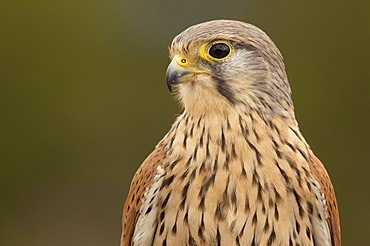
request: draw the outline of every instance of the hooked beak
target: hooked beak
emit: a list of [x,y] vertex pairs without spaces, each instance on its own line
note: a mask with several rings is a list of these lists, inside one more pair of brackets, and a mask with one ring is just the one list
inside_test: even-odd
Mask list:
[[192,74],[191,70],[179,65],[176,59],[174,58],[169,65],[166,72],[166,80],[167,86],[170,92],[172,92],[172,85],[175,85],[181,83],[187,77]]
[[175,85],[182,83],[188,82],[192,79],[194,75],[204,73],[206,72],[199,70],[188,65],[189,64],[180,65],[181,61],[186,59],[181,59],[180,55],[176,55],[172,60],[167,69],[166,74],[166,80],[167,86],[170,92],[172,92],[172,86]]
[[180,83],[180,82],[184,76],[190,74],[190,71],[184,67],[180,66],[176,60],[177,59],[173,59],[169,65],[166,72],[166,80],[167,86],[170,92],[172,92],[172,85],[174,85]]

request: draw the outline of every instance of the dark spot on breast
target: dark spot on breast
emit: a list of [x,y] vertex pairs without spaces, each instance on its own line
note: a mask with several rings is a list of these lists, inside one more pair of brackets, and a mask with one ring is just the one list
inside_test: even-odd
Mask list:
[[163,235],[162,234],[164,231],[165,225],[163,222],[160,228],[159,235]]
[[186,140],[187,142],[187,136],[188,138],[187,132],[185,132],[183,142],[183,147],[186,148],[187,144]]
[[173,174],[172,176],[169,177],[163,180],[162,187],[163,189],[163,187],[167,187],[173,182],[174,178]]
[[189,245],[192,246],[196,246],[196,242],[194,238],[190,235],[189,238]]
[[221,244],[221,237],[220,232],[218,227],[217,230],[217,245],[220,246]]
[[160,221],[163,221],[165,216],[165,212],[163,210],[160,214]]
[[276,220],[280,219],[279,218],[279,213],[276,203],[275,205],[275,211],[274,215]]
[[313,204],[311,202],[307,202],[307,209],[310,214],[312,214],[313,210]]
[[148,212],[149,214],[152,209],[152,206],[149,206],[145,213],[147,216]]
[[311,232],[309,227],[306,227],[306,233],[307,237],[311,240]]
[[224,153],[225,152],[226,146],[225,142],[225,138],[223,129],[222,128],[221,137],[221,149]]
[[299,235],[300,232],[300,225],[298,221],[296,219],[296,230]]
[[266,217],[265,226],[264,224],[264,229],[263,229],[265,233],[267,232],[269,228],[268,217]]
[[172,193],[168,193],[166,197],[163,201],[161,205],[161,207],[163,210],[166,206],[168,201],[171,194]]
[[257,213],[255,212],[253,217],[252,220],[252,224],[255,225],[257,221]]
[[197,157],[198,146],[196,146],[194,150],[193,157],[193,159],[196,163]]
[[231,201],[232,203],[236,208],[237,204],[236,189],[236,188],[234,185],[231,195]]
[[172,228],[172,230],[171,230],[173,234],[176,234],[177,232],[177,226],[176,221]]
[[272,231],[268,240],[267,245],[273,245],[273,243],[276,238],[275,230],[273,228]]
[[250,148],[254,151],[256,156],[257,162],[259,165],[262,165],[261,159],[261,155],[257,148],[247,139],[246,140],[246,141]]
[[185,224],[189,225],[188,224],[188,212],[187,210],[184,216],[184,220]]

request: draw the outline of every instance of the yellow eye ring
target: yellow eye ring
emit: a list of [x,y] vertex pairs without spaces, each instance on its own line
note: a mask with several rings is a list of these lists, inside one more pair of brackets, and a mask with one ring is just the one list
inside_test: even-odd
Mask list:
[[209,43],[208,43],[201,46],[200,51],[200,56],[204,59],[208,61],[219,61],[227,59],[231,54],[232,52],[232,48],[230,44],[224,41],[217,41]]

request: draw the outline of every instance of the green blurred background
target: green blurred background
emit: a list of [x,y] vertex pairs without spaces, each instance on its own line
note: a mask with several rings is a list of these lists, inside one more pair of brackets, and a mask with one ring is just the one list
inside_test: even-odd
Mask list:
[[167,90],[164,79],[165,70],[168,63],[167,48],[173,37],[188,26],[211,19],[228,18],[246,21],[257,25],[270,35],[284,55],[298,118],[302,131],[315,152],[326,165],[335,186],[341,214],[343,245],[370,245],[369,234],[370,214],[369,210],[370,190],[368,178],[370,170],[369,128],[370,56],[370,1],[278,1],[274,0],[244,1],[186,1],[152,0],[120,1],[116,0],[78,1],[66,0],[54,1],[38,0],[30,1],[4,0],[0,7],[0,233],[0,245],[119,245],[121,210],[131,179],[139,165],[168,130],[179,110],[178,106]]

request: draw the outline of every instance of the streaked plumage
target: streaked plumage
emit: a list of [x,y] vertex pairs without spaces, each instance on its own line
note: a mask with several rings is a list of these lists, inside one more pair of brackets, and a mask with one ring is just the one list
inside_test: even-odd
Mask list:
[[184,109],[167,134],[141,166],[135,175],[124,207],[121,245],[316,245],[340,245],[340,229],[338,209],[332,184],[321,162],[316,158],[300,132],[296,121],[283,59],[278,49],[266,34],[252,25],[236,21],[219,20],[202,23],[191,27],[175,37],[170,47],[170,57],[172,61],[167,71],[167,82],[170,90],[174,87]]

